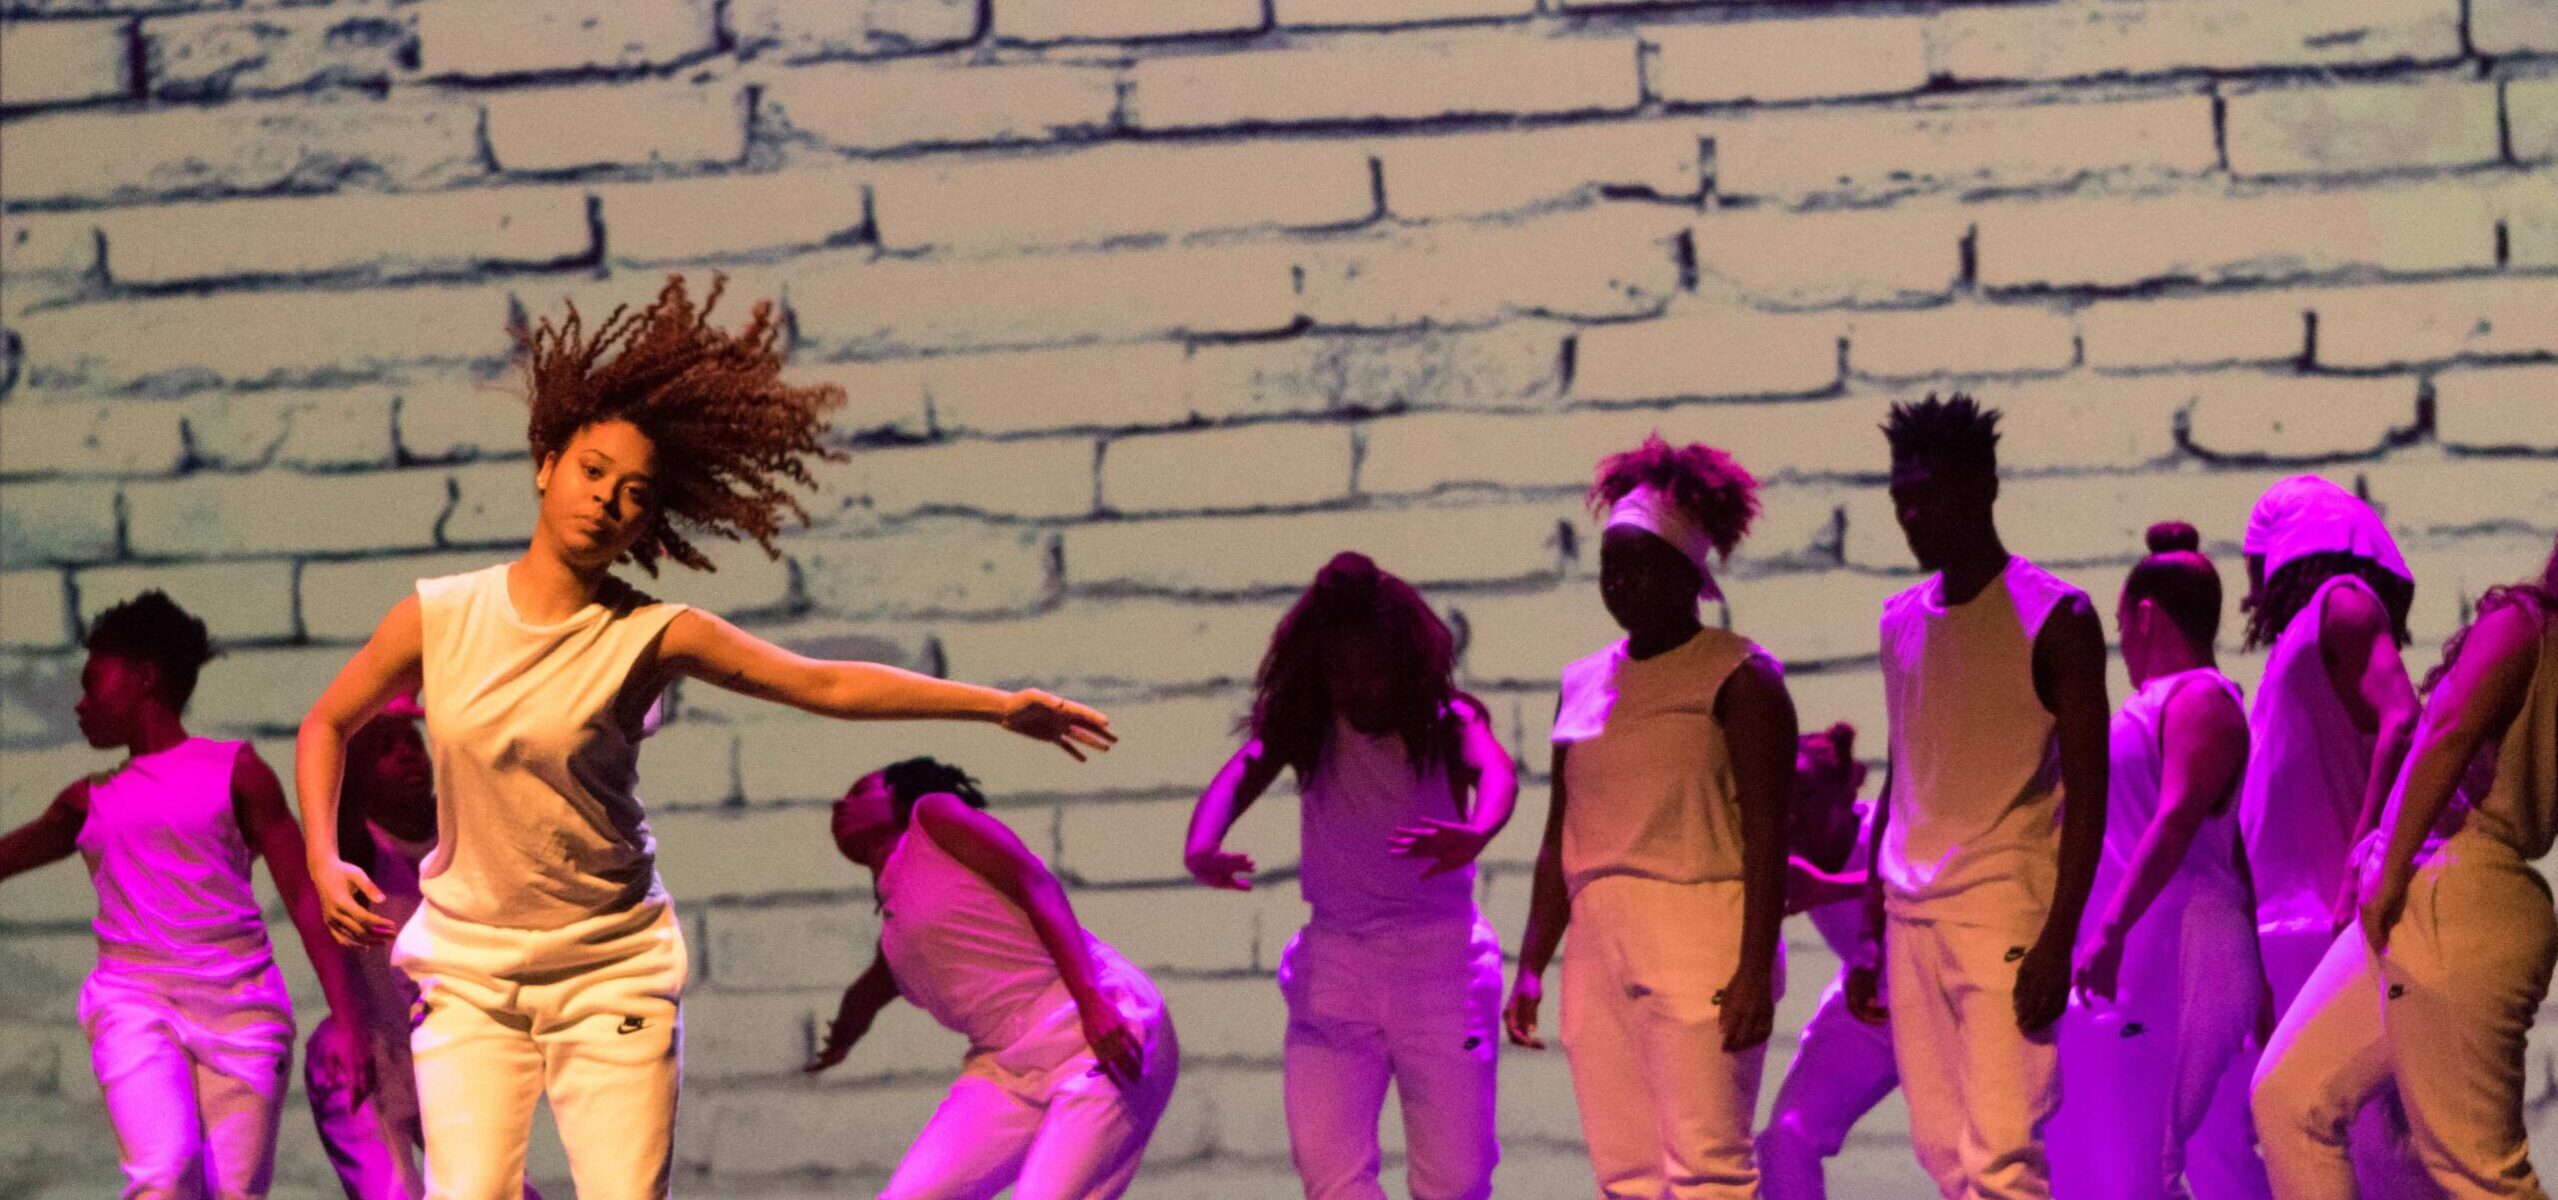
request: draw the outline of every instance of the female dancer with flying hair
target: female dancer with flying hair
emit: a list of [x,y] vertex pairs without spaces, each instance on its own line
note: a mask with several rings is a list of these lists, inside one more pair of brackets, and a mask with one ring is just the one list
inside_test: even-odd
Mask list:
[[2074,960],[2080,1000],[2064,1015],[2058,1036],[2065,1089],[2048,1134],[2053,1173],[2065,1195],[2080,1199],[2161,1200],[2195,1194],[2211,1199],[2270,1196],[2243,1104],[2213,1105],[2225,1080],[2248,1069],[2243,1050],[2260,1008],[2252,894],[2239,841],[2235,798],[2248,754],[2246,715],[2237,685],[2220,672],[2214,648],[2223,610],[2220,578],[2192,526],[2177,521],[2150,528],[2147,554],[2128,575],[2115,610],[2121,650],[2135,690],[2111,720],[2106,838]]
[[[679,1001],[688,961],[636,789],[638,748],[664,686],[681,676],[839,719],[950,718],[990,721],[1080,756],[1113,740],[1100,714],[1037,691],[1002,693],[872,664],[811,660],[771,646],[711,614],[643,595],[610,572],[626,559],[653,573],[660,559],[711,569],[695,538],[751,538],[770,555],[785,516],[805,514],[787,488],[805,486],[839,390],[783,383],[780,322],[766,303],[733,335],[708,323],[719,286],[698,309],[677,278],[636,315],[618,310],[590,333],[576,313],[517,336],[530,394],[537,519],[523,557],[463,575],[424,580],[389,613],[316,704],[300,729],[296,775],[313,871],[333,932],[352,945],[398,937],[393,957],[420,984],[422,1015],[412,1037],[424,1123],[427,1185],[433,1200],[517,1200],[534,1104],[547,1092],[581,1198],[615,1200],[669,1195],[672,1128],[680,1070]],[[438,787],[438,846],[422,867],[423,906],[397,931],[373,910],[382,892],[339,854],[336,805],[348,738],[391,698],[420,686]]]
[[2284,1200],[2325,1200],[2358,1194],[2342,1122],[2393,1079],[2411,1127],[2416,1155],[2433,1184],[2452,1197],[2544,1197],[2528,1154],[2523,1114],[2525,1042],[2558,961],[2558,926],[2547,885],[2531,865],[2558,843],[2558,545],[2537,580],[2482,596],[2473,623],[2446,645],[2443,662],[2425,682],[2429,700],[2383,822],[2386,845],[2361,863],[2359,937],[2348,935],[2318,968],[2321,982],[2337,967],[2340,986],[2307,990],[2270,1047],[2256,1096],[2269,1165]]
[[1278,625],[1259,671],[1248,737],[1198,801],[1184,847],[1187,869],[1206,886],[1248,891],[1252,861],[1221,846],[1234,821],[1288,768],[1297,774],[1301,804],[1301,890],[1313,914],[1282,956],[1278,980],[1289,1008],[1283,1078],[1291,1151],[1308,1200],[1382,1200],[1378,1121],[1389,1079],[1403,1103],[1409,1190],[1415,1200],[1482,1200],[1490,1195],[1498,1155],[1495,1102],[1501,967],[1498,939],[1474,903],[1475,859],[1506,823],[1515,804],[1515,770],[1480,703],[1454,688],[1454,636],[1418,592],[1361,554],[1332,558]]
[[1601,545],[1601,599],[1627,638],[1564,668],[1553,736],[1552,797],[1506,1019],[1512,1041],[1534,1048],[1542,974],[1570,925],[1575,945],[1564,966],[1563,1035],[1600,1196],[1611,1198],[1743,1198],[1758,1194],[1751,1130],[1781,968],[1777,939],[1784,906],[1787,812],[1797,746],[1797,715],[1777,661],[1746,638],[1701,623],[1698,602],[1721,597],[1710,564],[1736,547],[1758,510],[1756,480],[1725,452],[1699,444],[1673,448],[1655,433],[1636,449],[1602,460],[1588,498],[1607,518]]

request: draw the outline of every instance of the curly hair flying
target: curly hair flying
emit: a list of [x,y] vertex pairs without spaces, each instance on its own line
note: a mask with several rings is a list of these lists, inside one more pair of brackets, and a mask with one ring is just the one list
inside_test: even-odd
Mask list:
[[717,277],[697,308],[680,276],[671,276],[653,303],[635,312],[619,306],[590,332],[573,302],[562,319],[513,330],[532,408],[527,438],[537,465],[559,454],[580,430],[598,423],[624,420],[656,446],[659,511],[628,556],[654,576],[660,556],[697,570],[716,570],[695,539],[754,540],[768,556],[779,557],[774,540],[786,517],[809,518],[790,486],[815,487],[806,461],[842,458],[822,443],[830,428],[823,414],[846,399],[838,386],[795,387],[782,381],[784,329],[770,300],[757,302],[744,328],[731,334],[708,323],[726,281]]
[[1699,442],[1675,447],[1655,431],[1634,449],[1609,455],[1600,461],[1584,500],[1595,514],[1604,517],[1610,507],[1637,488],[1648,484],[1671,497],[1682,512],[1708,536],[1718,554],[1727,558],[1743,539],[1760,511],[1757,479],[1726,451]]

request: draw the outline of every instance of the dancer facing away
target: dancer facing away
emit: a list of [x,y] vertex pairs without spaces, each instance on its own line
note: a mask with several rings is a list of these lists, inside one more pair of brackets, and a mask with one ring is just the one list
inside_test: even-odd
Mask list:
[[278,1123],[295,1037],[294,1020],[250,875],[253,858],[265,858],[337,1022],[313,1038],[314,1069],[358,1096],[372,1087],[372,1072],[355,1032],[363,1028],[364,1007],[344,957],[330,937],[304,865],[304,846],[275,775],[247,743],[190,736],[182,718],[211,650],[205,625],[156,590],[102,612],[90,629],[76,720],[91,747],[125,749],[130,757],[114,770],[69,784],[36,819],[0,839],[0,881],[79,852],[97,891],[98,964],[81,991],[78,1012],[120,1150],[127,1200],[257,1200],[271,1185]]
[[1106,943],[1085,932],[1052,872],[999,820],[984,812],[985,796],[965,773],[929,758],[917,757],[860,778],[833,809],[832,833],[842,855],[872,871],[883,918],[878,959],[847,990],[812,1072],[841,1061],[885,1006],[900,993],[971,1043],[962,1073],[880,1194],[881,1200],[989,1200],[1009,1187],[1017,1200],[1110,1200],[1125,1193],[1177,1081],[1178,1047],[1171,1019],[1155,986]]
[[[521,559],[430,581],[395,606],[314,707],[302,726],[296,767],[314,874],[333,932],[352,945],[398,936],[393,959],[419,983],[423,1013],[412,1038],[424,1124],[427,1188],[433,1200],[516,1200],[534,1105],[547,1092],[580,1197],[604,1200],[667,1196],[680,1059],[679,1003],[688,961],[636,789],[638,744],[665,685],[681,676],[839,719],[958,718],[992,721],[1077,755],[1112,741],[1100,714],[1037,692],[1004,693],[871,664],[811,660],[773,647],[710,614],[644,596],[609,571],[626,558],[651,571],[662,557],[707,570],[696,537],[753,538],[769,555],[784,517],[800,511],[787,485],[804,485],[838,390],[782,383],[779,322],[764,303],[736,335],[715,328],[695,305],[677,278],[635,317],[618,311],[590,334],[575,313],[519,337],[530,393],[538,518]],[[438,846],[422,867],[423,906],[398,928],[373,909],[385,895],[337,846],[337,801],[348,738],[391,698],[421,686],[438,786]]]
[[2188,1196],[2271,1198],[2238,1083],[2252,1066],[2243,1050],[2261,1009],[2253,901],[2240,846],[2235,799],[2248,754],[2246,715],[2238,687],[2219,671],[2214,647],[2223,611],[2221,582],[2192,525],[2169,523],[2151,527],[2147,555],[2129,573],[2115,610],[2121,648],[2135,691],[2112,720],[2107,831],[2092,894],[2092,920],[2082,925],[2074,971],[2081,999],[2063,1018],[2058,1041],[2066,1087],[2048,1139],[2053,1169],[2068,1195],[2086,1200],[2166,1200]]
[[2536,581],[2484,595],[2472,625],[2449,643],[2384,819],[2385,847],[2361,860],[2358,928],[2341,937],[2277,1033],[2257,1082],[2257,1112],[2279,1195],[2308,1200],[2354,1197],[2362,1144],[2345,1136],[2353,1111],[2394,1079],[2422,1169],[2446,1196],[2545,1197],[2529,1159],[2523,1115],[2525,1041],[2558,960],[2558,929],[2547,886],[2531,865],[2558,841],[2558,545]]
[[1516,772],[1480,704],[1453,686],[1454,638],[1419,593],[1363,555],[1343,552],[1326,565],[1278,626],[1260,669],[1247,739],[1201,796],[1186,835],[1185,864],[1207,886],[1248,891],[1251,859],[1223,849],[1223,836],[1285,768],[1296,772],[1301,800],[1301,888],[1313,916],[1283,953],[1278,978],[1288,1008],[1283,1081],[1292,1156],[1309,1200],[1383,1200],[1377,1124],[1390,1078],[1402,1100],[1409,1190],[1415,1200],[1484,1200],[1499,1156],[1494,1117],[1502,966],[1498,938],[1475,906],[1475,858],[1508,821],[1516,800]]
[[[2050,1031],[2067,1002],[2073,946],[2102,845],[2107,784],[2106,655],[2100,622],[2085,594],[2005,549],[1995,522],[1997,413],[1960,394],[1894,406],[1885,429],[1892,450],[1891,495],[1899,525],[1928,579],[1887,601],[1881,623],[1881,656],[1889,720],[1889,763],[1868,908],[1869,931],[1883,942],[1896,1059],[1909,1103],[1913,1149],[1946,1200],[2008,1200],[2051,1195],[2040,1131],[2058,1102],[2058,1063]],[[1875,972],[1851,975],[1851,1002],[1873,1004]]]
[[1876,965],[1880,948],[1865,936],[1864,910],[1872,807],[1857,799],[1868,772],[1854,754],[1855,727],[1843,722],[1801,737],[1796,762],[1796,793],[1789,820],[1788,910],[1805,912],[1842,967],[1804,1028],[1767,1122],[1756,1141],[1763,1193],[1769,1200],[1822,1200],[1826,1195],[1823,1162],[1839,1153],[1855,1123],[1899,1086],[1890,1035],[1881,1013],[1850,1011],[1845,984],[1852,967]]
[[[320,1140],[349,1200],[416,1200],[424,1190],[418,1159],[423,1137],[414,1071],[409,1046],[410,1016],[419,997],[415,983],[391,961],[388,946],[369,945],[348,950],[369,1021],[359,1037],[368,1049],[377,1086],[370,1095],[355,1091],[345,1079],[326,1070],[319,1046],[338,1033],[339,1017],[332,1015],[315,1028],[305,1076],[306,1092]],[[395,699],[350,738],[339,812],[339,847],[384,895],[375,910],[395,924],[404,923],[420,904],[419,870],[436,843],[435,800],[429,754],[419,726],[424,711],[406,696]],[[523,1194],[530,1200],[540,1200],[530,1185]]]
[[1739,544],[1757,510],[1756,481],[1725,452],[1699,444],[1673,448],[1654,434],[1638,448],[1601,461],[1589,500],[1608,515],[1601,545],[1601,599],[1627,638],[1564,668],[1553,736],[1552,797],[1506,1019],[1511,1040],[1534,1049],[1543,973],[1569,925],[1575,937],[1563,968],[1563,1038],[1600,1196],[1612,1198],[1741,1198],[1758,1194],[1751,1129],[1782,968],[1777,937],[1784,907],[1786,818],[1798,729],[1779,663],[1749,640],[1699,621],[1699,599],[1720,598],[1710,562]]

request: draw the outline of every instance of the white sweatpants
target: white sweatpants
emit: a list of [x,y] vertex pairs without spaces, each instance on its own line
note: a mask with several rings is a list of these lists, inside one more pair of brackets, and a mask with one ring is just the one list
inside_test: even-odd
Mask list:
[[210,986],[103,961],[82,988],[77,1008],[127,1177],[122,1200],[261,1200],[271,1186],[280,1106],[287,1086],[295,1032],[289,999],[280,975],[272,964],[243,984]]
[[[392,1115],[397,1112],[416,1113],[415,1079],[406,1054],[375,1056],[376,1077],[374,1093],[359,1098],[338,1082],[321,1079],[312,1049],[337,1026],[338,1017],[333,1014],[318,1023],[305,1050],[305,1088],[319,1138],[349,1200],[417,1200],[425,1190],[416,1157],[422,1136],[414,1115],[404,1119]],[[382,1014],[385,1021],[405,1014]]]
[[523,930],[472,924],[423,906],[398,937],[393,958],[419,984],[422,1014],[411,1036],[424,1134],[428,1200],[519,1200],[535,1106],[546,1094],[567,1155],[576,1193],[583,1200],[660,1200],[671,1191],[672,1136],[681,1066],[680,996],[689,971],[685,940],[671,907],[655,904],[554,930]]
[[1408,1189],[1413,1200],[1486,1200],[1498,1158],[1496,1084],[1503,965],[1497,934],[1479,919],[1361,935],[1308,927],[1295,936],[1282,957],[1277,979],[1290,1010],[1284,1045],[1284,1094],[1291,1153],[1308,1200],[1383,1200],[1378,1123],[1390,1078],[1400,1096],[1406,1140]]
[[[2272,1195],[2254,1155],[2244,1109],[2214,1111],[2228,1078],[2246,1065],[2244,1051],[2257,1007],[2255,930],[2252,916],[2233,898],[2198,897],[2154,906],[2126,942],[2115,1000],[2074,999],[2058,1030],[2063,1097],[2046,1132],[2051,1174],[2060,1193],[2074,1200],[2179,1200],[2188,1195],[2188,1158],[2226,1175],[2192,1187],[2192,1194],[2267,1199]],[[2254,1168],[2227,1178],[2233,1166]]]
[[2460,1197],[2543,1197],[2528,1160],[2521,1114],[2524,1040],[2558,961],[2558,925],[2545,884],[2508,849],[2484,837],[2455,837],[2419,869],[2385,962],[2375,962],[2358,925],[2342,933],[2276,1034],[2257,1078],[2255,1105],[2276,1187],[2285,1200],[2407,1195],[2358,1185],[2363,1144],[2352,1135],[2356,1113],[2394,1084],[2407,1112],[2413,1146],[2431,1193]]
[[1847,1007],[1843,976],[1831,983],[1804,1029],[1767,1123],[1756,1143],[1762,1191],[1766,1200],[1822,1200],[1826,1195],[1823,1162],[1840,1151],[1854,1124],[1899,1086],[1889,1028],[1857,1019]]
[[[2348,1137],[2350,1156],[2361,1194],[2393,1200],[2429,1200],[2441,1194],[2426,1177],[2414,1154],[2397,1090],[2383,1074],[2358,1115],[2351,1116]],[[2319,922],[2261,925],[2259,935],[2262,958],[2279,1025],[2301,1004],[2309,984],[2340,939]],[[2265,1067],[2262,1057],[2249,1067],[2251,1078]]]
[[1127,1190],[1139,1167],[1147,1143],[1172,1094],[1179,1074],[1179,1043],[1160,996],[1144,978],[1128,970],[1103,984],[1145,1040],[1143,1074],[1126,1090],[1103,1074],[1083,1035],[1077,1010],[1071,1002],[1059,1005],[1009,1046],[971,1054],[958,1081],[927,1121],[878,1200],[990,1200],[1009,1187],[1014,1200],[1114,1200]]
[[2041,913],[2020,914],[2020,928],[1966,925],[1894,915],[1888,924],[1884,956],[1895,1056],[1910,1111],[1912,1149],[1945,1200],[2048,1200],[2052,1190],[2041,1135],[2059,1100],[2058,1054],[2050,1031],[2030,1038],[2017,1027],[2013,998],[2017,969],[2041,924]]
[[1724,1052],[1718,1005],[1737,964],[1744,901],[1740,882],[1674,884],[1623,875],[1592,880],[1574,896],[1562,971],[1560,1029],[1600,1196],[1609,1200],[1747,1200],[1759,1190],[1751,1134],[1765,1057],[1764,1044],[1736,1055]]

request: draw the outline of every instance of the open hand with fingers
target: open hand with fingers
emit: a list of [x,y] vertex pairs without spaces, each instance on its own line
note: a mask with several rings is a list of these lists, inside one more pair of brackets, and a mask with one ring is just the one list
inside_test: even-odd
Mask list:
[[1026,689],[1010,694],[998,720],[1006,730],[1037,740],[1054,744],[1078,761],[1087,761],[1087,751],[1108,751],[1118,739],[1110,729],[1108,718],[1096,710],[1037,689]]
[[816,1074],[839,1064],[847,1058],[850,1051],[871,1028],[875,1016],[871,1012],[856,1011],[850,1014],[830,1020],[822,1042],[803,1069],[805,1073]]
[[1254,860],[1247,855],[1228,851],[1218,848],[1189,854],[1185,858],[1185,866],[1196,881],[1205,886],[1226,890],[1249,891],[1253,888],[1249,877],[1257,868]]
[[1428,818],[1418,824],[1398,828],[1389,840],[1389,850],[1396,855],[1431,860],[1421,875],[1426,879],[1464,868],[1475,862],[1494,835],[1467,822]]
[[1504,1009],[1504,1025],[1509,1040],[1514,1044],[1530,1049],[1544,1049],[1545,1043],[1536,1036],[1542,997],[1542,982],[1540,977],[1523,971],[1517,975]]
[[1087,1042],[1096,1057],[1100,1071],[1123,1089],[1134,1085],[1143,1074],[1145,1063],[1144,1039],[1137,1029],[1117,1007],[1105,1000],[1079,1004],[1080,1022]]
[[374,909],[386,896],[363,870],[338,858],[308,863],[312,885],[319,898],[329,932],[340,945],[352,947],[388,944],[398,931],[396,926]]

